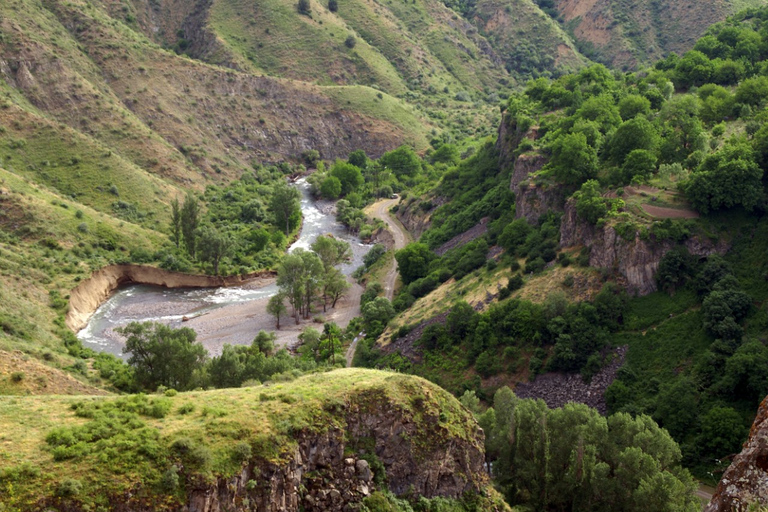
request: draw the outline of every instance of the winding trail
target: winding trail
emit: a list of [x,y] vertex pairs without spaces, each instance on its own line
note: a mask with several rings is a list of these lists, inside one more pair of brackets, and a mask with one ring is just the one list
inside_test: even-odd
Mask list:
[[[372,206],[370,212],[373,217],[384,221],[387,225],[394,238],[394,246],[393,250],[398,250],[404,248],[412,239],[411,235],[395,217],[391,215],[390,210],[393,206],[399,202],[399,198],[380,200]],[[398,274],[397,261],[393,258],[391,266],[385,275],[383,284],[385,296],[391,301],[394,296],[394,291]],[[347,367],[351,367],[355,351],[359,340],[362,336],[357,336],[350,345],[345,355]]]

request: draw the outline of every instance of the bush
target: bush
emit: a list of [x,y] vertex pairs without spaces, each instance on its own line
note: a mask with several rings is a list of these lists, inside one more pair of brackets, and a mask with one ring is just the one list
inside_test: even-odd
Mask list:
[[56,496],[66,498],[75,497],[81,493],[83,488],[82,484],[79,480],[68,478],[58,484],[55,492]]
[[16,371],[18,372],[13,372],[10,377],[12,382],[17,383],[23,381],[25,377],[25,373],[20,371]]
[[347,48],[351,49],[355,47],[356,43],[356,39],[353,35],[349,34],[344,43]]

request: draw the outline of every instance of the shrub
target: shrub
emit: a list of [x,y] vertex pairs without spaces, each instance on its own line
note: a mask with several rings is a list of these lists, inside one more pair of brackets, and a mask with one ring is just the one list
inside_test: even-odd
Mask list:
[[353,35],[349,34],[344,43],[347,48],[351,49],[355,47],[356,43],[356,39]]
[[78,495],[82,492],[82,484],[79,480],[68,478],[58,484],[55,492],[57,496],[65,498],[74,497]]
[[237,444],[234,448],[232,454],[232,460],[238,463],[241,463],[247,461],[251,458],[252,454],[252,449],[249,443],[244,441]]
[[183,405],[177,410],[178,414],[183,415],[188,414],[194,411],[195,409],[195,405],[191,403],[188,403]]
[[17,383],[21,382],[25,377],[25,373],[20,371],[15,372],[11,373],[11,377],[10,377],[12,382]]

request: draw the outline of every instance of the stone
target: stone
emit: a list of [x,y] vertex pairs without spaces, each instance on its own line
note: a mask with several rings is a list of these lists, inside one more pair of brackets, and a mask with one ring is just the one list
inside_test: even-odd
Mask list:
[[365,481],[372,481],[372,473],[369,466],[368,462],[365,460],[358,460],[356,463],[356,471],[359,479]]

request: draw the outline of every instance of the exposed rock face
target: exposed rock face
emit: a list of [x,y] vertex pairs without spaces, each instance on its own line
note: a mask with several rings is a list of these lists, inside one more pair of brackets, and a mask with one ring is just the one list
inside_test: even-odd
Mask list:
[[434,251],[438,256],[442,256],[450,250],[464,245],[486,234],[488,230],[489,217],[483,217],[479,223],[463,233],[460,234],[448,241]]
[[516,395],[521,398],[530,398],[543,399],[549,408],[559,408],[570,402],[583,403],[598,410],[604,416],[607,412],[607,407],[605,401],[605,391],[615,379],[618,371],[623,364],[628,346],[623,346],[616,349],[614,359],[597,373],[593,377],[589,383],[585,383],[580,374],[549,373],[537,376],[533,382],[518,384],[514,390]]
[[[387,487],[396,494],[411,493],[415,496],[456,498],[468,491],[478,491],[489,483],[483,468],[484,454],[483,450],[484,434],[473,420],[461,426],[468,430],[466,439],[454,434],[441,421],[429,389],[417,388],[426,397],[413,400],[413,411],[405,411],[402,405],[394,403],[383,389],[371,388],[360,392],[345,407],[346,428],[333,427],[322,433],[307,432],[300,434],[294,452],[282,456],[281,463],[262,463],[252,460],[237,476],[190,488],[187,504],[176,509],[181,512],[257,511],[261,512],[336,511],[349,511],[376,489],[375,471],[363,457],[375,455],[386,471]],[[137,507],[127,499],[112,509],[121,512],[141,510],[152,511],[153,507]]]
[[440,197],[430,199],[431,204],[429,209],[422,208],[423,200],[411,198],[404,202],[400,202],[396,216],[406,229],[410,233],[414,240],[418,240],[423,233],[431,227],[431,213],[439,206],[447,202],[446,198]]
[[720,481],[711,501],[704,510],[708,512],[718,512],[747,511],[749,504],[758,503],[763,506],[768,505],[768,396],[761,404],[741,453],[736,456]]
[[504,113],[499,127],[496,145],[496,149],[499,155],[499,169],[505,169],[515,161],[514,152],[525,135],[516,130],[511,124],[508,114]]
[[274,277],[274,272],[268,271],[257,272],[241,276],[221,277],[180,273],[143,265],[109,265],[93,273],[91,277],[81,282],[70,294],[69,309],[66,319],[66,324],[70,329],[77,331],[83,328],[87,323],[89,318],[96,310],[119,286],[127,284],[146,284],[174,288],[190,287],[195,288],[233,286],[256,280],[261,278],[266,279]]
[[539,219],[549,211],[562,211],[566,200],[566,192],[562,185],[556,185],[542,186],[531,184],[527,186],[522,184],[517,187],[515,194],[516,200],[516,218],[525,218],[529,223],[534,225],[538,223]]
[[518,186],[532,174],[541,170],[548,161],[546,157],[538,153],[527,153],[521,155],[515,160],[510,185],[510,190],[517,192]]
[[[641,239],[637,232],[633,240],[627,240],[621,237],[611,225],[600,227],[594,226],[578,217],[573,201],[569,200],[566,204],[564,215],[561,222],[560,243],[563,248],[582,245],[590,248],[590,266],[613,270],[624,283],[628,291],[642,295],[649,294],[657,289],[655,277],[660,261],[665,254],[676,246],[675,242],[667,240]],[[725,242],[721,241],[716,242],[698,237],[690,237],[683,244],[692,255],[704,257],[714,253],[724,254],[730,246]]]

